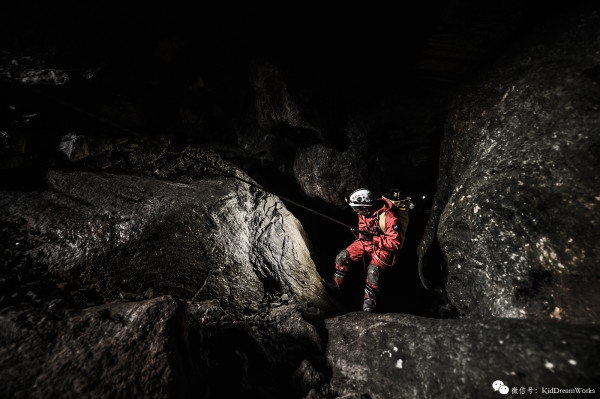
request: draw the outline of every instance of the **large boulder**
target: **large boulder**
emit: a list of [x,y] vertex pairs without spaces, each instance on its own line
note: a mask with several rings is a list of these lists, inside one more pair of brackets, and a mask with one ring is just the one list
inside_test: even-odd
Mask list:
[[[328,308],[329,301],[309,253],[302,226],[277,198],[235,178],[249,178],[226,162],[216,164],[229,175],[208,175],[205,179],[171,181],[139,176],[73,172],[50,171],[43,176],[45,186],[26,190],[3,191],[0,196],[0,219],[3,225],[3,250],[6,255],[2,300],[7,302],[54,296],[62,290],[77,290],[104,298],[137,298],[168,294],[177,298],[198,300],[218,299],[223,307],[233,312],[255,309],[266,293],[288,294],[291,300],[308,313]],[[23,288],[24,275],[30,285]]]
[[422,269],[428,264],[427,250],[440,246],[446,269],[446,289],[451,301],[462,314],[480,317],[507,317],[561,320],[596,323],[600,321],[600,295],[595,283],[600,277],[600,231],[599,161],[600,129],[598,52],[599,19],[597,15],[586,15],[568,21],[570,25],[551,28],[530,39],[515,55],[463,91],[450,108],[442,151],[438,189],[431,219],[419,250]]
[[326,355],[332,369],[331,388],[341,397],[358,397],[362,395],[372,398],[490,398],[502,396],[492,388],[495,381],[500,381],[514,394],[543,394],[545,389],[556,388],[560,389],[589,388],[597,392],[597,382],[600,377],[596,359],[600,346],[600,325],[573,325],[551,321],[538,321],[509,319],[471,320],[435,319],[396,314],[375,315],[357,312],[325,320],[328,341]]
[[21,398],[69,397],[135,397],[162,398],[189,392],[190,386],[186,386],[194,373],[180,306],[170,297],[161,297],[144,302],[109,304],[87,309],[80,313],[60,317],[58,312],[45,313],[30,309],[4,311],[0,316],[0,366],[1,396]]
[[247,322],[234,319],[214,301],[179,301],[168,295],[149,300],[132,302],[115,302],[77,310],[61,310],[54,306],[13,308],[0,310],[0,396],[13,398],[80,397],[132,397],[165,398],[197,397],[202,398],[257,397],[265,398],[298,397],[312,390],[320,390],[325,384],[326,365],[321,353],[315,328],[305,321],[292,305],[262,309],[261,314],[247,315]]
[[293,168],[294,176],[305,194],[322,199],[329,203],[341,206],[345,204],[344,198],[357,188],[367,186],[372,186],[374,181],[370,176],[377,175],[374,170],[369,171],[369,162],[361,154],[361,146],[353,142],[346,150],[340,151],[320,144],[297,150]]

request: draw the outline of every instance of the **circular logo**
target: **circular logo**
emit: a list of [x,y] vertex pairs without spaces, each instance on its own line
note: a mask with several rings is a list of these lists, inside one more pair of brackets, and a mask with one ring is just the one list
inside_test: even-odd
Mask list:
[[493,382],[492,386],[495,391],[498,391],[501,386],[504,386],[504,383],[502,381],[498,380],[497,380]]

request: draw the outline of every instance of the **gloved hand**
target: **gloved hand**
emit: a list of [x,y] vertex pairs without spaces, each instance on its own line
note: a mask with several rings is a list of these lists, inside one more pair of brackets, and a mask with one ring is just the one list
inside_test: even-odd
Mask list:
[[365,241],[372,242],[373,240],[373,234],[369,232],[365,231],[361,231],[360,234],[360,240]]

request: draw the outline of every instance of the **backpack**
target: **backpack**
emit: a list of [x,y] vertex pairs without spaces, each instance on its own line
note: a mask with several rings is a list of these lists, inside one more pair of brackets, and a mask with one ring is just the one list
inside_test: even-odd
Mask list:
[[[401,198],[401,193],[399,189],[392,189],[387,193],[381,197],[388,200],[392,203],[391,211],[395,213],[398,219],[402,224],[402,232],[401,236],[404,237],[405,233],[408,223],[408,212],[410,205],[411,197]],[[383,233],[386,231],[385,220],[385,212],[379,216],[379,226]]]

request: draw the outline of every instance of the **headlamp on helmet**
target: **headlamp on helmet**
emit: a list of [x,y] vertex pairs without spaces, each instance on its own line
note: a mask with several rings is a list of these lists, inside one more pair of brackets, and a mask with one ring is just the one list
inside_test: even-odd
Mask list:
[[374,203],[375,199],[372,192],[368,189],[364,188],[360,188],[352,192],[348,199],[348,203],[351,207],[356,208],[366,208],[371,207]]

